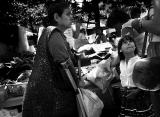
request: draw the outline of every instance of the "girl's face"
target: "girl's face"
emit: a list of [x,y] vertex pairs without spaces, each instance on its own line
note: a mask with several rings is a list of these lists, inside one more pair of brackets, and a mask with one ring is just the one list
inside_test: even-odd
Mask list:
[[61,16],[60,15],[57,21],[59,26],[60,26],[66,29],[71,27],[72,21],[71,11],[70,8],[67,8],[67,10],[66,8]]
[[124,40],[126,41],[122,42],[121,50],[122,52],[127,54],[128,53],[132,53],[133,52],[134,53],[136,47],[135,46],[134,42],[130,40]]

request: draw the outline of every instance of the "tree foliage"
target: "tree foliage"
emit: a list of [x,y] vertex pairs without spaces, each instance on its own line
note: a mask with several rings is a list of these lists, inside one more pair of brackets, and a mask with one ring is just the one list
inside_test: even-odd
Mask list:
[[[1,4],[0,11],[1,18],[0,19],[1,23],[10,24],[18,24],[26,26],[27,25],[32,24],[36,24],[40,23],[43,18],[45,15],[45,10],[44,5],[46,5],[42,2],[38,2],[40,1],[36,2],[31,0],[24,1],[18,0],[6,0],[5,2],[1,3],[0,4]],[[2,6],[2,5],[6,7],[5,8],[3,7]]]
[[[0,21],[1,23],[18,24],[23,25],[27,25],[32,24],[36,25],[41,23],[43,19],[46,15],[45,8],[45,4],[50,1],[53,1],[51,0],[7,0],[1,0],[0,3],[0,16],[1,14]],[[87,21],[91,20],[95,20],[96,23],[97,21],[97,26],[99,26],[99,19],[103,18],[107,18],[107,14],[114,8],[116,7],[125,8],[129,6],[141,5],[142,3],[146,6],[149,6],[151,2],[151,0],[131,0],[133,1],[127,0],[83,0],[82,5],[82,7],[81,8],[76,0],[66,0],[69,1],[71,3],[74,19],[87,22]]]
[[138,6],[142,11],[146,8],[148,8],[151,4],[151,0],[131,0],[133,1],[129,0],[83,0],[82,4],[81,13],[82,14],[84,14],[80,16],[84,16],[88,18],[85,20],[95,20],[96,24],[96,27],[99,27],[100,19],[107,19],[107,17],[112,10],[116,8],[121,8],[127,11],[130,7],[134,6]]

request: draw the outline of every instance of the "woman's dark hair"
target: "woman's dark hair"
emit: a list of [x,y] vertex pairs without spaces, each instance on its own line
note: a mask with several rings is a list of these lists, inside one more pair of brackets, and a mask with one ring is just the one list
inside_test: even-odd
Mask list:
[[114,28],[115,25],[119,23],[123,23],[127,22],[130,18],[130,17],[124,10],[120,9],[114,9],[109,15],[108,20],[107,18],[107,23],[106,24],[108,28]]
[[135,7],[131,7],[130,10],[130,16],[132,19],[137,18],[139,18],[141,13],[141,8],[134,6]]
[[125,58],[124,54],[122,54],[124,53],[120,51],[123,43],[126,41],[134,42],[136,48],[135,49],[134,54],[137,55],[138,53],[137,47],[133,38],[129,35],[126,35],[122,37],[121,38],[118,43],[118,53],[120,60],[124,60]]
[[57,13],[60,17],[62,15],[65,9],[69,8],[69,3],[62,0],[57,1],[59,0],[52,2],[48,5],[47,6],[48,20],[50,25],[52,25],[56,26],[57,24],[57,23],[54,19],[54,14]]

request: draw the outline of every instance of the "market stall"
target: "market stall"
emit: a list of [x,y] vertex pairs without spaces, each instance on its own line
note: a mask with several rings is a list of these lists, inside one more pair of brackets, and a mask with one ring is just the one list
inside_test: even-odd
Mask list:
[[23,96],[27,82],[22,83],[18,82],[20,83],[11,84],[1,85],[0,88],[0,100],[1,98],[0,103],[0,117],[21,117],[22,107],[23,100]]
[[34,53],[30,52],[24,52],[12,58],[12,60],[4,63],[2,61],[0,64],[0,117],[21,117],[22,107],[23,97],[27,83],[28,83],[29,77],[31,73],[32,69]]

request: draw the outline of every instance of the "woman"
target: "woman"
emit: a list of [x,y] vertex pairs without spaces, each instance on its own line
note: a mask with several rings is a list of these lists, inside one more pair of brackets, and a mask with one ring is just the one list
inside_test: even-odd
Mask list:
[[36,54],[34,62],[34,66],[27,86],[24,98],[23,107],[22,117],[77,117],[78,113],[76,101],[76,94],[73,89],[71,84],[70,83],[68,78],[60,64],[60,63],[65,62],[67,59],[68,61],[69,68],[76,81],[77,80],[76,73],[74,69],[73,63],[71,59],[73,58],[68,44],[65,37],[63,33],[65,30],[71,26],[71,12],[69,8],[69,5],[65,2],[59,2],[58,0],[54,2],[52,3],[54,4],[50,4],[48,8],[48,15],[50,26],[55,26],[55,29],[51,30],[49,27],[44,30],[39,40]]
[[[77,84],[77,79],[78,79],[75,71],[73,63],[76,63],[74,59],[74,57],[66,40],[66,38],[64,35],[64,31],[71,26],[71,11],[68,4],[65,2],[61,2],[58,0],[54,2],[52,3],[54,4],[50,4],[48,8],[48,15],[50,26],[47,27],[43,32],[38,42],[38,45],[33,68],[26,90],[26,92],[24,98],[22,117],[78,117],[78,113],[76,99],[76,93],[73,88],[65,71],[61,65],[61,63],[63,63],[67,61],[67,66],[69,66],[69,69],[74,79]],[[97,57],[95,53],[94,55],[89,57],[87,56],[86,55],[86,59],[90,59],[95,58]],[[79,56],[84,58],[84,56],[83,55]]]

